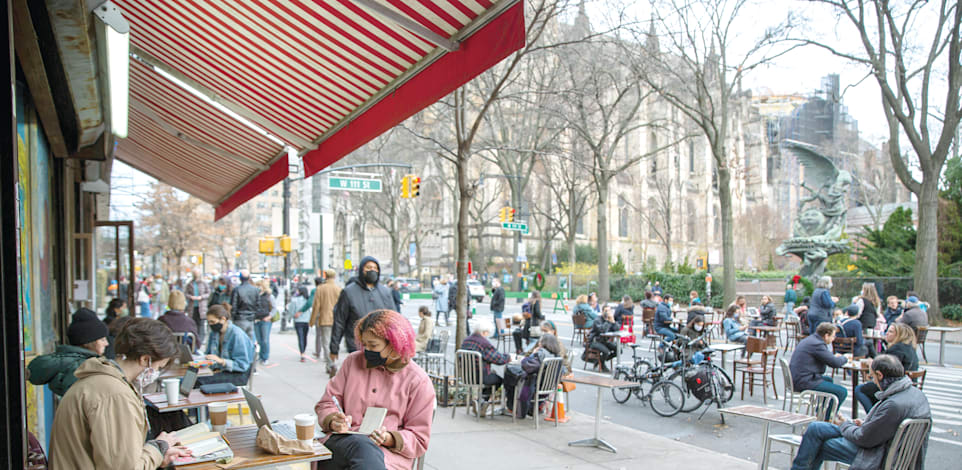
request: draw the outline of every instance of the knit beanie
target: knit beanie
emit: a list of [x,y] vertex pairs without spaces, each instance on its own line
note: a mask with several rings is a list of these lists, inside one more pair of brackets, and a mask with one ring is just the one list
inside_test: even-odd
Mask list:
[[94,312],[86,308],[81,308],[74,313],[67,332],[68,340],[71,345],[80,346],[93,342],[101,338],[106,338],[109,333],[107,325],[100,321]]
[[186,307],[186,299],[182,291],[174,290],[172,290],[168,299],[168,308],[173,311],[184,311]]

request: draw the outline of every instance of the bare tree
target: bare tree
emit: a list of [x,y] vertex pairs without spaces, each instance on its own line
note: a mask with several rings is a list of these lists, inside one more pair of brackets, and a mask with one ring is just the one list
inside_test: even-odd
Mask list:
[[578,150],[579,141],[574,141],[571,153],[550,155],[543,159],[543,170],[538,173],[539,187],[548,189],[550,197],[557,207],[547,207],[537,204],[533,206],[533,212],[546,221],[543,230],[551,229],[553,235],[559,233],[564,234],[568,256],[568,261],[572,267],[576,262],[576,241],[578,225],[594,202],[594,195],[590,190],[592,180],[585,166],[575,162],[573,155],[581,154]]
[[[868,67],[880,90],[883,111],[889,127],[889,155],[896,174],[904,186],[918,197],[919,216],[914,273],[915,288],[930,305],[928,314],[933,323],[941,320],[938,296],[938,217],[939,179],[961,120],[960,93],[962,86],[962,36],[960,32],[962,9],[957,1],[921,2],[892,2],[881,0],[816,0],[833,9],[840,19],[856,32],[860,40],[861,51],[850,51],[842,46],[805,38],[800,43],[818,46],[838,56]],[[911,159],[903,159],[901,138],[906,138],[913,154]],[[917,172],[909,168],[917,164]]]
[[[733,102],[737,97],[738,87],[744,75],[790,51],[793,46],[783,42],[790,29],[791,18],[776,26],[766,28],[760,36],[744,45],[745,37],[736,37],[745,30],[739,21],[754,22],[756,29],[758,18],[750,15],[751,0],[651,0],[652,19],[648,32],[636,31],[636,42],[646,46],[625,50],[633,57],[635,75],[694,123],[707,139],[713,158],[717,179],[721,218],[725,302],[730,303],[735,297],[735,259],[732,204],[732,173],[737,164],[730,154],[733,116],[737,109]],[[745,47],[736,49],[736,42]]]
[[667,171],[663,170],[654,174],[648,185],[650,196],[646,210],[639,210],[638,212],[643,222],[645,222],[650,230],[666,249],[666,266],[670,266],[673,261],[672,245],[674,240],[673,222],[681,211],[678,207],[681,183],[679,178],[673,178]]
[[170,186],[158,181],[150,184],[150,189],[135,206],[140,213],[139,229],[142,234],[137,240],[141,250],[148,253],[159,251],[168,261],[165,274],[169,277],[171,267],[179,275],[181,270],[183,259],[189,250],[200,250],[206,239],[197,228],[198,220],[212,220],[212,208],[199,199],[179,192]]

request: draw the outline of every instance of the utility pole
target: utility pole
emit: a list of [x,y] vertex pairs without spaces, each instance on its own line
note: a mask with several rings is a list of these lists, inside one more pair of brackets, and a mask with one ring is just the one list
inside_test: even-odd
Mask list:
[[[283,194],[282,215],[282,231],[284,236],[289,236],[290,232],[290,178],[284,178],[282,196]],[[289,300],[290,291],[289,284],[289,253],[284,251],[283,266],[283,279],[282,290],[284,294],[285,303],[284,310],[286,313],[286,304]],[[286,331],[287,324],[285,316],[281,314],[281,332]]]

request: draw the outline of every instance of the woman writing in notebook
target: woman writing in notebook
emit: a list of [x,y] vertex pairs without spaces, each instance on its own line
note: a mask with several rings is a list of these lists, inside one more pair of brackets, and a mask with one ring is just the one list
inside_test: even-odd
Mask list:
[[[408,320],[398,313],[387,310],[375,310],[364,317],[355,325],[356,342],[364,347],[347,357],[335,377],[328,383],[325,393],[315,408],[322,429],[332,435],[323,443],[333,454],[331,459],[320,464],[319,469],[375,469],[410,470],[415,459],[425,453],[429,442],[435,398],[434,389],[426,373],[411,360],[415,352],[415,334]],[[354,434],[339,434],[358,430],[369,407],[386,408],[386,414],[382,425],[368,435]]]

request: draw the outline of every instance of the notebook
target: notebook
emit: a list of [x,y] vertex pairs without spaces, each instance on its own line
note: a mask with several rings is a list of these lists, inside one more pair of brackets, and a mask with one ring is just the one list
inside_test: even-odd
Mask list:
[[369,435],[382,426],[387,413],[387,408],[372,407],[368,407],[363,418],[361,425],[357,431],[351,431],[335,434],[352,434]]

